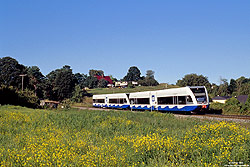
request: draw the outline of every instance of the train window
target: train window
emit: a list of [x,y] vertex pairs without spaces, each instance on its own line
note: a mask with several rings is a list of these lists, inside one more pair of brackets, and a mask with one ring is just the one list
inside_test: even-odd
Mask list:
[[198,103],[206,103],[206,96],[196,96],[196,99]]
[[120,99],[109,99],[109,103],[117,103],[115,104],[119,103],[118,100]]
[[205,93],[205,89],[203,88],[191,88],[192,92],[195,93]]
[[186,96],[178,96],[178,104],[186,104]]
[[131,104],[150,104],[150,102],[149,98],[137,98],[133,99],[130,99]]
[[127,103],[126,99],[124,98],[125,99],[120,99],[120,103],[122,104]]
[[158,97],[157,100],[158,100],[158,104],[174,104],[173,99],[173,97]]
[[103,99],[93,99],[94,103],[105,103],[105,100]]
[[137,98],[137,104],[150,104],[150,102],[149,98]]

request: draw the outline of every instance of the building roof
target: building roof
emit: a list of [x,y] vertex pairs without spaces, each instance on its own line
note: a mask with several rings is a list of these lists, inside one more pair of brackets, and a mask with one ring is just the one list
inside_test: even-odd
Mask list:
[[108,81],[109,84],[113,84],[113,82],[109,76],[100,76],[96,75],[95,77],[99,80],[104,79],[107,81]]
[[237,100],[241,103],[245,104],[248,98],[248,95],[239,95],[237,98]]
[[226,100],[232,98],[232,96],[217,96],[213,98],[211,99],[213,100]]

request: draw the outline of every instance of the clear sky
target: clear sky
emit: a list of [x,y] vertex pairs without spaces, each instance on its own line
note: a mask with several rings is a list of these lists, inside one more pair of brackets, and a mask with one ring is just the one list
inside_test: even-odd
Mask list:
[[90,69],[104,70],[105,75],[112,75],[119,79],[124,78],[130,66],[137,66],[144,76],[147,70],[155,70],[155,78],[160,82],[175,84],[177,80],[191,73],[201,74],[208,77],[210,82],[219,83],[220,77],[228,79],[236,79],[241,76],[250,77],[250,0],[0,0],[0,57],[10,56],[18,60],[18,62],[27,66],[38,66],[43,74],[46,75],[53,70],[61,68],[65,65],[70,65],[74,73],[78,72],[87,74]]

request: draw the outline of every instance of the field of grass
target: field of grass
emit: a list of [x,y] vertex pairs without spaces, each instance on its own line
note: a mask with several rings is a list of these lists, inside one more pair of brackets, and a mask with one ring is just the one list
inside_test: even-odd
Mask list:
[[138,86],[134,88],[97,88],[88,90],[88,93],[95,94],[104,94],[121,93],[125,93],[138,92],[147,91],[160,90],[168,88],[173,88],[178,86],[174,86],[170,85],[166,86],[166,84],[161,84],[157,86]]
[[94,111],[70,109],[71,110],[36,110],[15,106],[0,106],[0,165],[3,166],[213,166],[218,166],[231,165],[237,163],[243,165],[250,164],[250,135],[249,130],[237,124],[225,122],[206,122],[193,119],[177,119],[171,114],[148,112],[110,111]]

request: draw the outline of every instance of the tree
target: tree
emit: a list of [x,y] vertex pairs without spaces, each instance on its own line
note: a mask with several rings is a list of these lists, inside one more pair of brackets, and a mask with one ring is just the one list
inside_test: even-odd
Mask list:
[[146,73],[146,78],[150,79],[154,79],[154,74],[155,72],[151,70],[147,70]]
[[230,92],[231,95],[235,90],[236,92],[237,86],[237,84],[235,80],[233,78],[232,80],[231,78],[230,83],[228,87],[228,91]]
[[227,80],[228,79],[220,78],[220,83],[221,83],[218,88],[217,93],[218,95],[223,96],[229,96],[230,94],[230,92],[228,88],[229,88],[229,86]]
[[[25,66],[18,63],[18,61],[10,57],[2,57],[4,58],[0,58],[0,84],[1,84],[9,86],[13,86],[19,88],[21,88],[22,83],[21,78],[19,75],[24,74],[26,74],[26,68]],[[25,84],[27,81],[27,79],[25,79]]]
[[104,76],[104,72],[101,70],[96,70],[92,69],[90,70],[89,71],[89,76],[92,76],[93,77],[97,75],[98,76]]
[[96,77],[92,76],[88,76],[85,81],[84,84],[84,86],[90,88],[90,89],[95,88],[97,88],[98,84],[98,79]]
[[48,98],[52,99],[53,100],[63,100],[67,98],[71,98],[72,97],[72,93],[75,87],[75,81],[74,76],[72,72],[72,68],[71,70],[69,65],[68,67],[67,65],[62,68],[51,72],[47,75],[47,91],[49,94]]
[[104,79],[100,79],[98,83],[98,87],[101,88],[106,88],[108,84],[108,83],[109,82]]
[[40,98],[43,98],[43,92],[45,85],[45,78],[44,76],[40,71],[39,67],[35,66],[30,66],[32,67],[28,67],[27,72],[28,75],[27,76],[29,80],[29,84],[28,87],[30,90],[34,90],[35,94],[36,95]]
[[127,73],[127,75],[122,79],[125,81],[139,81],[141,79],[140,74],[141,76],[141,72],[140,71],[137,67],[133,66],[131,67],[130,67]]
[[154,75],[155,72],[151,70],[147,70],[146,75],[146,77],[142,77],[140,78],[144,78],[139,81],[140,86],[141,85],[144,86],[156,86],[160,84],[155,80]]
[[77,73],[74,75],[75,83],[80,86],[80,87],[82,90],[85,86],[86,88],[85,82],[87,79],[87,75],[78,73]]
[[81,85],[77,85],[75,88],[74,93],[73,91],[72,101],[79,103],[84,101],[83,100],[84,96],[88,93],[79,86]]
[[203,86],[210,87],[210,82],[209,84],[208,78],[202,75],[192,74],[189,74],[185,75],[183,79],[177,81],[177,85],[182,87],[189,86]]

